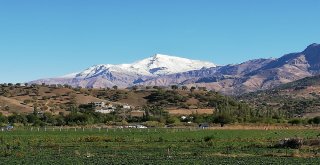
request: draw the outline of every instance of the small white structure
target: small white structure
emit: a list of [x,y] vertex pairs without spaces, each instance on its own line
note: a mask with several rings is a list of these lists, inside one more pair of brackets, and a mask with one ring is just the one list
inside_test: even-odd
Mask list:
[[182,121],[183,120],[187,119],[187,117],[185,116],[181,116]]
[[105,107],[106,106],[105,102],[93,102],[94,106],[97,107]]
[[131,109],[131,106],[127,105],[123,105],[122,108],[127,109]]
[[110,108],[112,109],[106,108],[107,109],[102,108],[104,109],[98,109],[94,111],[97,112],[104,114],[108,114],[115,111],[115,109]]
[[6,125],[8,126],[3,127],[2,126],[0,130],[3,131],[9,131],[13,130],[14,127],[10,125]]
[[136,128],[141,129],[143,129],[148,128],[146,126],[142,125],[136,125]]
[[107,105],[107,107],[104,103],[103,107],[96,107],[95,113],[96,112],[103,113],[104,114],[108,114],[115,111],[116,110],[116,106],[115,108],[112,104]]

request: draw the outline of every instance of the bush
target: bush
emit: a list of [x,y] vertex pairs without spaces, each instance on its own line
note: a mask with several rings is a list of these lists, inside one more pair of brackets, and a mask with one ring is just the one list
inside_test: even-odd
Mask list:
[[231,116],[230,115],[222,114],[223,115],[219,115],[214,118],[213,122],[216,123],[218,123],[222,126],[220,127],[224,127],[225,124],[228,124],[233,122],[233,120]]
[[214,136],[206,136],[205,138],[204,136],[204,141],[207,142],[212,141],[214,138]]
[[309,146],[320,146],[320,139],[308,139],[304,141],[303,144]]
[[320,124],[320,116],[316,116],[318,117],[314,117],[312,121],[314,124]]
[[176,117],[172,117],[174,116],[170,117],[166,120],[166,121],[167,124],[171,124],[180,123],[180,120]]
[[164,124],[157,121],[148,121],[144,123],[145,126],[150,127],[164,127],[165,125]]
[[299,149],[301,148],[303,144],[303,140],[299,138],[287,138],[280,140],[279,143],[278,143],[274,146],[277,148],[284,148]]
[[112,140],[111,138],[99,136],[89,136],[81,138],[78,140],[81,142],[111,142]]
[[288,121],[289,124],[294,125],[298,125],[302,123],[302,120],[300,119],[292,119]]

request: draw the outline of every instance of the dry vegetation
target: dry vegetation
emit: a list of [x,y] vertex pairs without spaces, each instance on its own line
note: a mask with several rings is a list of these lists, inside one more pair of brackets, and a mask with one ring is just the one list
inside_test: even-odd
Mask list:
[[[28,86],[9,84],[3,84],[0,89],[0,110],[5,116],[14,113],[31,113],[36,108],[42,111],[47,111],[57,115],[60,112],[66,112],[68,106],[73,105],[87,104],[93,102],[103,101],[130,105],[137,110],[139,110],[144,107],[150,105],[150,101],[147,97],[160,90],[156,89],[144,89],[140,90],[118,89],[117,90],[111,89],[97,89],[71,88],[70,86],[54,85],[31,85],[25,84]],[[201,101],[193,96],[190,96],[190,91],[181,90],[177,90],[169,96],[175,97],[178,96],[185,100],[182,100],[178,98],[177,103],[170,103],[175,99],[159,103],[166,109],[168,108],[177,109],[168,111],[171,114],[179,114],[183,115],[196,114],[213,114],[212,108],[209,109],[203,106]],[[206,93],[203,91],[195,91],[192,93],[202,95]],[[163,98],[164,100],[168,98]]]
[[101,101],[103,100],[87,94],[88,93],[77,91],[71,88],[50,86],[19,86],[15,85],[15,86],[2,87],[0,93],[2,93],[2,96],[0,96],[0,112],[6,115],[13,113],[30,113],[36,108],[43,111],[49,111],[53,113],[65,112],[69,104],[74,104],[79,105],[97,101]]
[[196,114],[201,115],[205,114],[209,115],[214,113],[214,109],[167,109],[166,111],[171,115],[179,116],[184,115],[191,115]]

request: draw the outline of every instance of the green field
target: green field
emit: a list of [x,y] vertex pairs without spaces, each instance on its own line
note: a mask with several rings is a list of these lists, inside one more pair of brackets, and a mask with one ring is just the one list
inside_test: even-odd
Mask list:
[[44,128],[31,130],[26,128],[7,132],[0,132],[0,164],[320,164],[320,149],[319,145],[313,146],[304,146],[300,149],[276,148],[272,146],[281,139],[289,137],[300,137],[306,139],[315,139],[320,134],[319,130],[306,129],[306,130],[207,130],[173,129],[118,129],[77,129],[71,128],[67,129],[49,128],[45,131]]

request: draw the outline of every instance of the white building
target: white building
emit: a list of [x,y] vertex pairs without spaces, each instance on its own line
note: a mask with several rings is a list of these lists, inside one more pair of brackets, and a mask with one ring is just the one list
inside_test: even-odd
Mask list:
[[104,114],[108,114],[115,111],[115,108],[103,108],[99,109],[96,109],[95,112],[103,113]]
[[127,105],[123,105],[123,108],[126,109],[131,109],[131,106]]
[[105,102],[93,102],[94,106],[97,107],[105,107],[106,106]]

